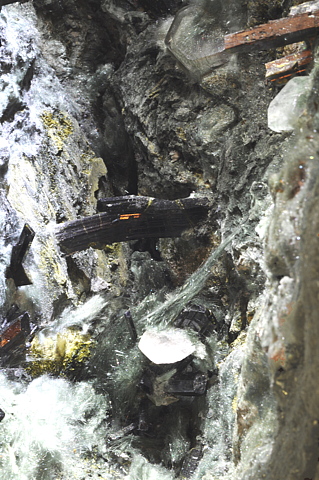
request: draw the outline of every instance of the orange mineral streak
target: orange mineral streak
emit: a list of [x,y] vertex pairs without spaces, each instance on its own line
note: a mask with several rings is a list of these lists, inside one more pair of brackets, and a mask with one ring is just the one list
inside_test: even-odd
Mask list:
[[279,325],[283,325],[286,321],[288,316],[292,313],[295,306],[295,302],[290,302],[286,304],[285,310],[282,315],[282,316],[279,317]]
[[301,69],[303,70],[297,70],[296,72],[292,72],[286,75],[281,76],[270,80],[272,82],[278,81],[282,81],[286,79],[287,79],[293,75],[297,74],[296,73],[300,74],[301,73],[306,72],[306,69]]
[[283,346],[274,354],[270,357],[274,362],[279,363],[282,365],[283,365],[287,362],[286,361],[285,347]]
[[19,321],[17,321],[6,330],[0,337],[0,348],[7,344],[10,341],[19,333],[21,332],[21,322]]
[[[266,80],[278,83],[278,85],[284,84],[291,77],[297,74],[306,73],[307,67],[313,60],[312,50],[310,49],[288,55],[276,60],[269,62],[265,64],[266,70]],[[292,45],[298,45],[297,43]]]
[[132,214],[121,214],[120,216],[120,220],[129,220],[131,218],[139,218],[141,215],[141,213],[134,213]]

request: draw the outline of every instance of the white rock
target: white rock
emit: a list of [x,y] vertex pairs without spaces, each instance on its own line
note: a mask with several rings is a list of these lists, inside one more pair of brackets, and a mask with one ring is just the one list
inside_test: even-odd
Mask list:
[[312,13],[319,9],[319,1],[317,0],[312,0],[314,1],[305,2],[300,5],[297,5],[290,8],[289,15],[291,16],[299,14],[310,13]]
[[272,130],[279,133],[293,131],[295,128],[298,120],[305,110],[306,108],[306,103],[311,87],[311,78],[306,76],[304,77],[296,77],[290,80],[271,102],[268,109],[268,127]]
[[182,360],[194,352],[196,347],[186,332],[180,329],[172,328],[168,328],[162,331],[154,330],[147,330],[142,336],[139,343],[139,348],[145,356],[155,364],[168,364],[177,362]]

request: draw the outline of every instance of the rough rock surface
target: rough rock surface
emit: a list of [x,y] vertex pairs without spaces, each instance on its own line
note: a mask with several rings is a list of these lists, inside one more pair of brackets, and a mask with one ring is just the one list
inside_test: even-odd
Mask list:
[[[178,0],[36,0],[2,7],[0,14],[0,248],[0,312],[3,319],[12,305],[27,311],[47,341],[55,334],[54,356],[61,363],[66,350],[63,329],[89,334],[95,347],[91,359],[75,370],[71,360],[62,373],[67,378],[87,382],[97,411],[98,436],[92,431],[75,457],[43,442],[32,468],[18,458],[26,450],[17,446],[6,450],[2,467],[7,478],[82,478],[87,478],[165,479],[191,477],[196,480],[237,479],[319,479],[317,446],[318,440],[319,403],[316,382],[317,365],[318,187],[317,177],[319,68],[315,65],[310,78],[312,83],[301,120],[294,133],[274,133],[267,125],[267,108],[280,89],[264,84],[264,63],[281,53],[272,51],[232,57],[229,63],[199,78],[197,73],[183,70],[165,48],[164,39],[176,12],[186,4]],[[63,257],[56,242],[55,229],[59,223],[94,214],[98,197],[134,194],[171,199],[185,198],[191,194],[208,196],[211,206],[208,220],[179,238],[133,241]],[[194,360],[194,368],[210,376],[206,397],[185,398],[164,407],[149,406],[140,386],[142,374],[149,368],[134,342],[131,317],[139,337],[154,323],[169,324],[190,301],[214,312],[214,333],[206,341],[207,357]],[[227,0],[223,20],[226,26],[230,12],[239,15],[241,24],[251,26],[285,15],[299,1],[257,0]],[[5,276],[12,248],[25,222],[37,233],[23,264],[33,285],[17,288]],[[14,381],[20,381],[19,396],[46,382],[46,377],[32,381],[32,356],[27,359],[27,379],[10,381],[12,373],[4,373],[2,383],[14,411]],[[195,1],[197,11],[209,12],[208,19],[221,14],[218,0]],[[70,425],[82,424],[94,415],[83,408],[78,416],[74,408]],[[12,420],[6,431],[9,445],[18,430]],[[65,380],[57,379],[63,392],[72,392]],[[212,253],[226,239],[227,247]],[[41,333],[37,336],[37,348],[41,350]],[[42,371],[51,373],[44,360]],[[47,385],[54,390],[54,378]]]
[[[318,457],[315,445],[318,437],[318,400],[313,371],[316,366],[316,323],[314,319],[317,301],[315,286],[318,267],[316,263],[318,243],[318,230],[316,209],[318,192],[316,151],[318,143],[317,132],[318,112],[316,102],[318,79],[317,66],[312,75],[312,90],[308,98],[307,112],[300,120],[298,133],[285,155],[286,160],[273,185],[275,204],[269,228],[265,251],[266,265],[269,272],[269,280],[264,301],[250,332],[250,339],[247,343],[248,353],[244,362],[241,379],[241,396],[237,410],[237,460],[252,455],[247,446],[257,434],[259,445],[255,450],[255,460],[249,469],[238,468],[237,478],[253,478],[258,467],[260,477],[277,478],[284,476],[291,478],[318,478]],[[259,374],[263,371],[264,383],[253,396],[246,395],[252,387],[256,391],[256,378],[252,374],[260,363]],[[267,424],[262,422],[267,418]]]

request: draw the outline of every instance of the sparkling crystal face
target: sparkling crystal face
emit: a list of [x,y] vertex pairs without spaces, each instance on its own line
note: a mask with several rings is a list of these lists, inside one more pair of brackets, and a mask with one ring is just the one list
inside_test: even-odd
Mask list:
[[194,6],[190,6],[183,9],[177,14],[172,24],[166,37],[165,42],[170,52],[187,71],[193,76],[200,77],[214,68],[224,64],[227,60],[226,56],[222,54],[224,47],[224,31],[218,23],[216,17],[212,15],[207,15],[200,7]]
[[229,33],[239,30],[244,27],[245,7],[232,0],[226,0],[222,2],[218,0],[205,0],[181,9],[176,15],[166,37],[165,42],[168,49],[174,57],[187,71],[191,76],[198,79],[208,73],[213,69],[227,63],[229,56],[225,53],[224,36]]

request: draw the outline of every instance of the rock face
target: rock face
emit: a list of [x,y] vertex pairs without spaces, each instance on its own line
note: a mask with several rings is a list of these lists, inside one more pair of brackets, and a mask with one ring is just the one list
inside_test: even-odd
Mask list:
[[[25,347],[20,346],[18,363],[8,360],[0,380],[4,404],[0,404],[6,441],[0,462],[5,478],[37,479],[116,478],[132,480],[187,478],[199,480],[234,479],[319,479],[317,446],[319,423],[317,304],[318,248],[318,108],[319,68],[315,65],[309,76],[292,80],[307,85],[307,94],[298,90],[298,110],[292,122],[288,110],[294,100],[291,85],[281,89],[264,85],[264,63],[274,59],[274,50],[235,56],[213,69],[197,57],[182,67],[164,44],[175,15],[186,4],[177,0],[88,0],[36,0],[2,7],[0,14],[0,251],[0,347],[9,350],[14,331],[2,338],[12,320],[27,311],[31,319]],[[60,249],[55,236],[62,224],[95,215],[102,198],[131,195],[172,201],[192,196],[208,199],[210,212],[199,222],[184,221],[193,226],[177,238],[150,237],[109,245],[99,251],[90,247],[66,256]],[[188,27],[203,36],[209,29],[212,37],[281,17],[300,1],[197,0],[184,9]],[[176,318],[187,319],[185,331],[179,335],[178,346],[184,353],[183,337],[192,347],[184,355],[165,359],[161,350],[160,366],[148,363],[153,355],[143,356],[136,344],[145,332],[174,330]],[[28,224],[36,234],[22,264],[31,285],[18,286],[6,274],[11,256],[24,224]],[[194,357],[191,325],[196,323],[190,312],[205,312],[210,332],[199,342],[207,353]],[[47,402],[51,396],[55,414],[62,408],[65,427],[61,444],[49,410],[31,406],[37,396]],[[205,377],[206,390],[192,386],[199,395],[178,395],[178,387]],[[154,385],[169,402],[150,402]],[[21,409],[35,426],[30,442]],[[268,106],[276,111],[276,126],[268,129]],[[53,430],[51,443],[43,434],[43,424]],[[163,385],[174,375],[174,385],[168,393]],[[193,56],[197,52],[191,36],[186,39]]]
[[[317,168],[314,149],[317,143],[316,132],[318,115],[314,95],[310,94],[307,106],[308,114],[302,119],[297,138],[286,154],[286,161],[274,185],[275,204],[268,232],[265,254],[270,276],[265,299],[257,316],[251,326],[250,337],[247,343],[248,352],[244,362],[241,376],[240,399],[237,409],[236,443],[238,448],[235,455],[238,466],[237,478],[254,478],[258,464],[260,477],[278,478],[287,474],[292,478],[318,478],[318,461],[315,443],[318,433],[317,421],[318,403],[312,371],[316,362],[313,351],[316,343],[316,326],[313,322],[316,301],[313,289],[316,267],[317,227],[315,208],[317,201]],[[255,465],[243,471],[241,464],[245,464],[251,454],[249,444],[257,434],[259,438],[259,446],[255,451]],[[258,366],[264,377],[263,385],[256,391],[256,377],[251,373],[257,371]],[[312,78],[312,93],[317,88],[318,72],[316,68]],[[252,395],[248,393],[251,388],[256,392]],[[260,422],[268,418],[266,426]]]

